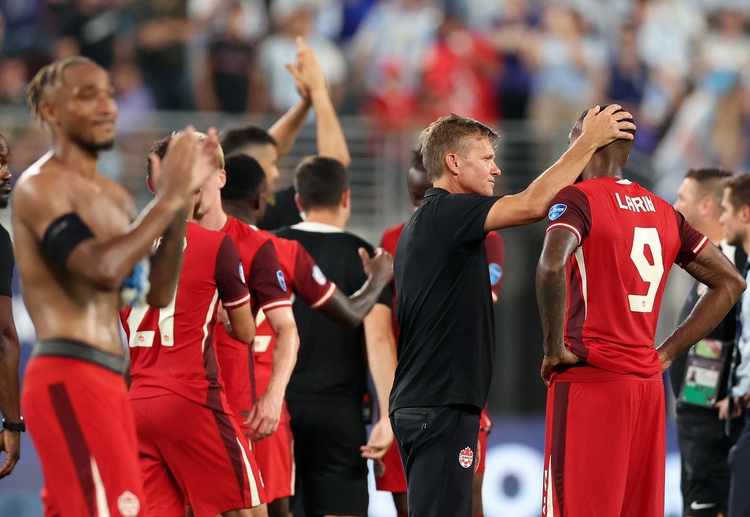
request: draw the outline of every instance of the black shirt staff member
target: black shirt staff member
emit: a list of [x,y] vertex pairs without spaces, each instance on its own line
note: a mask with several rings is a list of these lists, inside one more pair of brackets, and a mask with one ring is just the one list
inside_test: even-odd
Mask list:
[[498,198],[493,196],[495,178],[501,173],[494,161],[498,135],[478,121],[453,115],[436,120],[421,134],[424,162],[435,188],[429,190],[422,204],[405,226],[396,251],[394,267],[399,305],[396,312],[400,327],[396,375],[390,398],[391,419],[407,477],[409,515],[414,516],[472,516],[472,482],[480,413],[488,395],[494,346],[494,326],[490,289],[486,279],[487,265],[484,238],[488,231],[535,222],[543,218],[553,197],[562,187],[573,183],[596,149],[618,138],[633,139],[625,130],[636,126],[623,120],[632,116],[627,112],[613,113],[621,107],[613,104],[601,112],[597,106],[586,115],[582,137],[551,167],[520,194]]

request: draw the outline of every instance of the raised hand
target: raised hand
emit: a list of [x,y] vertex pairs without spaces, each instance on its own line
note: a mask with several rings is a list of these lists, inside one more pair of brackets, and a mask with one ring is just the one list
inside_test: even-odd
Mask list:
[[320,92],[327,92],[326,79],[322,68],[314,52],[301,37],[296,37],[297,51],[297,57],[295,65],[287,63],[285,68],[293,75],[298,90],[303,98],[309,98],[313,95]]
[[633,140],[635,135],[627,130],[635,132],[636,126],[632,121],[633,119],[632,115],[626,111],[615,112],[623,108],[617,104],[608,105],[604,110],[597,106],[589,110],[583,121],[581,138],[591,138],[597,147],[602,147],[618,139]]
[[366,275],[374,277],[378,281],[386,283],[390,281],[393,277],[393,256],[381,248],[376,248],[374,257],[371,258],[365,248],[359,248],[358,251]]
[[185,202],[189,202],[193,194],[192,185],[193,167],[195,163],[198,144],[195,134],[195,130],[191,125],[183,130],[174,134],[170,141],[167,151],[163,159],[152,153],[149,157],[152,166],[151,181],[157,195],[167,197],[174,196]]
[[199,190],[211,174],[221,167],[220,162],[221,150],[217,131],[213,126],[206,132],[206,137],[197,143],[197,151],[192,171],[191,195]]

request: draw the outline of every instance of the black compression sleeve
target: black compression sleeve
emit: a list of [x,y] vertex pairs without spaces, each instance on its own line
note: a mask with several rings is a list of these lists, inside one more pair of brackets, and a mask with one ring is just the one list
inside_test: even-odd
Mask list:
[[64,265],[69,255],[77,245],[84,241],[94,237],[93,233],[77,214],[71,212],[63,215],[52,222],[46,231],[43,238],[43,245],[46,251],[56,260]]

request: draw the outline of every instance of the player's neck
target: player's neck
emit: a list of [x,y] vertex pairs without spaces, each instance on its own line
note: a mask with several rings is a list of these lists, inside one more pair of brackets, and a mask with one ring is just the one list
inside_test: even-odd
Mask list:
[[305,221],[329,225],[337,227],[343,230],[347,222],[342,210],[318,209],[313,209],[311,210],[305,211]]
[[210,210],[199,218],[195,218],[195,222],[199,224],[200,226],[213,231],[220,231],[224,226],[228,218],[227,214],[224,212],[220,203],[216,203]]
[[60,140],[55,143],[53,148],[54,156],[58,162],[62,164],[65,170],[75,173],[87,178],[93,178],[97,173],[98,152],[93,152],[86,150],[69,140]]
[[245,202],[235,203],[234,200],[228,200],[224,199],[222,202],[224,212],[228,215],[236,218],[247,224],[256,226],[258,225],[257,218],[257,212],[247,207],[247,203]]

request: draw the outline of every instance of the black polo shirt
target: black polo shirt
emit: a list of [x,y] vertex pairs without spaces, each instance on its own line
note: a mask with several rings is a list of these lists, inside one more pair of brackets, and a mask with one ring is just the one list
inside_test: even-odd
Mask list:
[[451,194],[444,189],[433,188],[428,190],[420,207],[405,225],[395,253],[394,266],[397,295],[397,316],[400,327],[398,343],[398,364],[390,400],[390,412],[403,407],[441,406],[457,404],[470,405],[480,410],[485,405],[490,385],[494,352],[494,322],[490,284],[487,280],[488,265],[486,256],[484,223],[490,208],[500,198],[466,194]]

